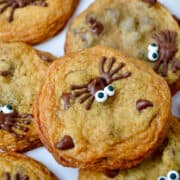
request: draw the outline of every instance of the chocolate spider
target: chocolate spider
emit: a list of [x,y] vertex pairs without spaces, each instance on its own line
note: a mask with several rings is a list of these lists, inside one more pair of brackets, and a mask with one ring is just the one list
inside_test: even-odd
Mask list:
[[173,31],[165,30],[167,31],[162,31],[159,33],[155,33],[153,34],[153,38],[157,41],[158,45],[154,44],[154,43],[149,46],[148,48],[149,52],[148,55],[148,59],[151,61],[156,61],[154,66],[154,70],[162,74],[162,76],[167,76],[169,63],[171,66],[172,72],[175,73],[179,70],[180,70],[180,61],[178,61],[175,57],[176,54],[178,50],[176,46],[177,33]]
[[2,14],[6,9],[10,7],[12,8],[9,16],[8,19],[9,22],[12,22],[14,18],[14,13],[17,8],[21,8],[25,7],[29,5],[33,5],[45,7],[47,6],[47,2],[46,4],[45,0],[0,0],[0,4],[4,4],[4,7],[3,5],[1,9],[0,7],[0,14]]
[[[31,119],[34,117],[30,114],[18,114],[18,113],[13,111],[11,106],[9,105],[7,105],[3,107],[1,112],[0,113],[0,129],[3,130],[7,131],[7,132],[11,133],[17,137],[22,138],[24,137],[23,133],[27,132],[28,130],[28,128],[23,125],[29,125],[31,123]],[[17,132],[19,131],[23,132],[22,133],[20,134]]]
[[[124,63],[119,63],[119,64],[116,68],[112,69],[114,64],[116,60],[114,57],[110,58],[110,61],[108,65],[107,71],[105,71],[105,63],[107,59],[106,57],[102,57],[100,65],[100,76],[91,80],[90,81],[89,83],[81,85],[72,85],[71,87],[72,93],[73,91],[72,96],[68,96],[71,98],[73,97],[77,98],[80,97],[80,102],[81,104],[88,100],[89,100],[86,106],[86,108],[88,111],[91,107],[94,101],[95,100],[102,103],[106,101],[108,97],[109,96],[113,96],[114,94],[114,89],[112,85],[110,84],[113,83],[115,81],[117,81],[122,79],[127,78],[131,75],[131,72],[126,72],[123,74],[118,74],[119,72],[125,65]],[[65,107],[67,107],[67,104],[65,104]],[[65,103],[67,102],[69,101],[65,101]]]
[[29,176],[25,175],[20,174],[22,173],[17,173],[12,176],[11,175],[9,172],[5,172],[3,177],[4,179],[2,180],[12,180],[10,179],[17,180],[29,180]]

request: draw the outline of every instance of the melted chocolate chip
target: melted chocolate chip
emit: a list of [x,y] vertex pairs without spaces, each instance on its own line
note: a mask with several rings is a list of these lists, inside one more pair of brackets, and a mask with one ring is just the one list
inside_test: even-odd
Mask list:
[[94,18],[87,16],[87,21],[91,26],[91,31],[95,34],[99,36],[104,30],[104,28],[103,24],[99,21],[98,21]]
[[104,173],[107,177],[112,178],[116,177],[119,173],[119,170],[108,170],[104,171]]
[[150,4],[151,6],[157,3],[157,0],[142,0],[145,2]]
[[70,107],[70,103],[72,96],[72,94],[71,93],[67,93],[62,96],[63,106],[64,110],[68,110]]
[[0,71],[0,76],[4,76],[5,77],[11,74],[10,71]]
[[136,107],[138,111],[141,111],[149,107],[153,107],[153,105],[151,101],[141,99],[136,102]]
[[74,148],[75,145],[74,144],[73,140],[70,136],[66,135],[61,139],[61,141],[60,142],[56,144],[56,148],[60,149],[61,150],[66,150]]
[[25,7],[29,5],[34,5],[44,7],[48,6],[47,5],[47,4],[45,0],[1,0],[0,3],[1,4],[5,4],[1,7],[3,8],[0,8],[0,14],[1,14],[10,7],[11,7],[10,16],[9,14],[8,21],[11,22],[12,22],[14,18],[14,13],[16,9]]
[[19,130],[25,133],[26,132],[29,130],[28,128],[23,126],[24,125],[30,124],[31,122],[31,120],[33,116],[30,114],[24,114],[20,115],[15,112],[7,114],[0,113],[0,129],[3,130],[7,131],[7,132],[11,133],[17,137],[19,138],[23,138],[25,136],[22,134],[18,134],[16,130]]

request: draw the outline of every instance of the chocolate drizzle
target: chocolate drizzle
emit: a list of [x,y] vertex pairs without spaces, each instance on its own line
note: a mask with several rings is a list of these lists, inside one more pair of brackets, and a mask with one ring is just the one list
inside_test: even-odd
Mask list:
[[[13,177],[12,175],[12,179],[15,180],[29,180],[29,176],[20,174],[21,173],[16,173]],[[11,180],[11,174],[7,172],[5,173],[4,174],[3,180]]]
[[[81,104],[88,100],[89,100],[86,106],[86,110],[89,110],[91,107],[95,99],[95,95],[97,91],[102,90],[104,90],[105,87],[116,81],[127,78],[130,76],[131,76],[131,72],[128,71],[123,74],[118,74],[120,70],[124,68],[125,64],[123,63],[119,63],[119,65],[115,68],[113,70],[113,66],[116,60],[114,57],[113,57],[109,59],[110,61],[108,65],[107,71],[105,71],[105,63],[107,59],[107,57],[102,57],[100,64],[100,68],[99,69],[100,73],[100,77],[97,77],[89,81],[89,83],[80,85],[72,85],[71,88],[72,94],[71,98],[76,98],[80,97],[80,99],[79,101]],[[61,97],[64,99],[64,96]]]
[[104,28],[103,24],[99,21],[98,22],[95,18],[88,16],[86,18],[88,23],[90,24],[91,28],[91,32],[99,36],[104,30]]
[[167,76],[168,70],[168,66],[171,65],[172,72],[175,73],[179,70],[180,70],[180,61],[175,58],[175,56],[178,50],[176,46],[177,33],[173,31],[165,30],[167,31],[162,31],[159,33],[155,33],[153,34],[153,38],[158,42],[159,48],[159,59],[155,62],[154,69],[157,73],[158,72],[162,74],[162,76]]
[[[28,128],[23,125],[29,125],[31,122],[32,117],[33,119],[33,115],[29,114],[23,114],[19,115],[18,113],[14,112],[12,113],[7,114],[1,113],[0,114],[0,129],[3,130],[7,131],[8,132],[13,134],[14,135],[19,138],[23,138],[24,137],[24,133],[28,131]],[[17,132],[20,131],[23,133],[20,134]]]
[[104,173],[107,177],[112,178],[116,177],[119,173],[119,170],[108,170],[104,171]]
[[16,9],[25,7],[31,5],[39,6],[44,7],[46,7],[48,5],[45,0],[0,0],[0,4],[4,4],[0,9],[0,14],[1,14],[7,9],[10,7],[11,7],[11,11],[9,17],[8,16],[8,21],[11,22],[14,20],[14,13]]
[[138,111],[141,111],[149,107],[153,107],[153,103],[150,101],[142,99],[138,100],[136,103],[136,107]]
[[142,0],[145,2],[151,5],[151,6],[157,3],[157,0]]
[[60,142],[56,144],[56,148],[62,150],[68,150],[74,148],[75,145],[74,144],[73,140],[70,136],[66,135],[61,139],[61,141]]

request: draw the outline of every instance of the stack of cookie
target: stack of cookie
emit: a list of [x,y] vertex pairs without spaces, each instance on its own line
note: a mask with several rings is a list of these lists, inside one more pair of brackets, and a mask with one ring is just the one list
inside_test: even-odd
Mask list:
[[[2,0],[0,4],[0,86],[1,93],[0,100],[0,148],[5,151],[22,152],[40,146],[42,142],[57,161],[64,166],[80,168],[79,180],[180,180],[180,121],[171,115],[171,96],[180,89],[180,30],[178,24],[168,10],[155,0],[106,0],[102,1],[97,0],[85,11],[73,20],[68,31],[65,46],[66,55],[58,59],[48,53],[35,50],[28,45],[21,43],[9,43],[17,41],[33,44],[38,43],[56,34],[64,25],[74,9],[78,1],[67,0],[62,2],[58,0]],[[51,172],[37,162],[21,155],[13,153],[0,153],[0,162],[4,168],[0,170],[0,179],[9,180],[13,178],[18,180],[39,179],[57,179]]]

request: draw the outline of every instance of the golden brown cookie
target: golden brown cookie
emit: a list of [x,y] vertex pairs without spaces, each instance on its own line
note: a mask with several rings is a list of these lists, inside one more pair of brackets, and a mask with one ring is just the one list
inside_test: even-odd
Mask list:
[[26,156],[20,154],[14,153],[10,152],[12,153],[0,153],[0,179],[3,180],[12,180],[10,179],[17,180],[57,180],[59,179],[42,164]]
[[102,4],[101,0],[97,0],[86,10],[74,19],[67,33],[65,49],[66,53],[78,51],[88,47],[91,47],[97,45],[103,45],[120,50],[128,55],[128,56],[143,60],[157,72],[166,79],[173,93],[180,89],[180,29],[177,23],[168,10],[162,5],[154,0],[104,0]]
[[[173,171],[180,172],[180,121],[174,119],[171,124],[170,130],[166,139],[164,142],[155,154],[147,160],[145,161],[140,165],[135,168],[124,171],[112,171],[101,173],[89,171],[85,171],[81,170],[79,174],[79,180],[111,180],[109,179],[118,180],[125,180],[129,179],[138,180],[179,180],[179,173],[175,178],[175,175],[173,179],[173,174],[177,174]],[[166,179],[168,175],[169,179]]]
[[0,42],[25,42],[30,44],[34,44],[39,43],[53,36],[57,33],[63,28],[67,21],[70,17],[78,4],[78,0],[1,0],[0,3]]
[[34,120],[32,113],[32,107],[35,96],[36,96],[45,77],[46,70],[51,63],[48,61],[52,61],[54,58],[52,55],[35,50],[31,47],[22,43],[12,43],[8,44],[4,43],[0,45],[0,108],[0,149],[8,151],[24,151],[29,150],[41,145],[41,143],[35,129]]
[[58,162],[66,166],[77,167],[85,169],[92,169],[100,171],[108,169],[124,169],[129,168],[138,164],[148,157],[159,145],[166,135],[169,124],[169,116],[171,103],[171,99],[168,87],[165,81],[150,68],[145,64],[140,61],[125,56],[118,51],[104,47],[95,47],[77,53],[73,53],[61,58],[59,61],[55,61],[50,67],[44,84],[34,105],[34,113],[41,140],[48,149],[54,156]]

